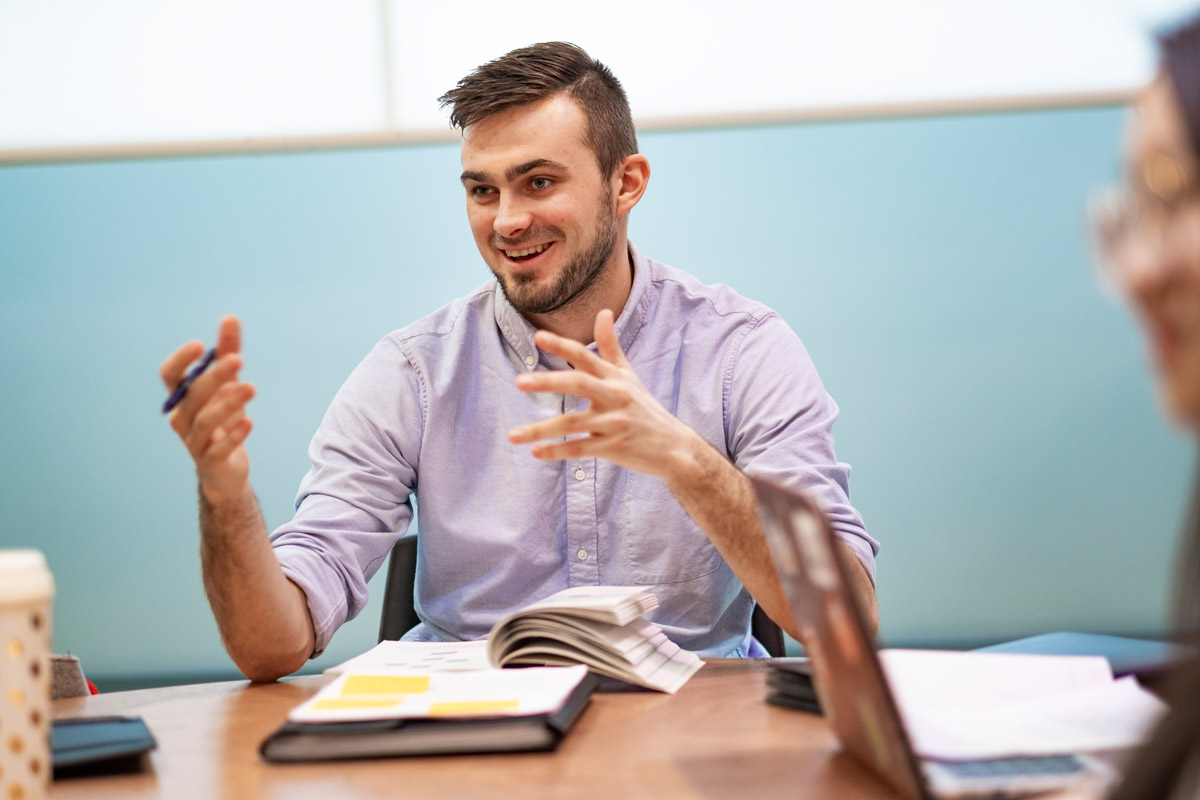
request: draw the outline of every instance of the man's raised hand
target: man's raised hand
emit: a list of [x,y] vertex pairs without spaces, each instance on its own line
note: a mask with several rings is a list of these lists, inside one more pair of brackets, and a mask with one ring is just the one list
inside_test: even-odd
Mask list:
[[[248,481],[249,463],[244,443],[253,426],[245,411],[246,404],[254,397],[254,386],[237,380],[242,367],[240,322],[235,316],[224,316],[219,323],[216,360],[210,368],[194,380],[184,397],[169,414],[170,425],[184,443],[195,464],[202,491],[210,501],[237,495],[244,491]],[[203,355],[205,348],[200,341],[191,341],[182,346],[168,357],[160,367],[160,376],[169,393],[185,378],[189,366]]]
[[577,341],[539,330],[534,339],[539,348],[567,360],[574,370],[525,372],[516,378],[516,387],[527,393],[544,392],[573,395],[588,400],[588,409],[509,430],[509,440],[516,444],[533,444],[531,455],[542,460],[559,460],[583,457],[601,457],[628,469],[668,479],[679,458],[685,458],[700,437],[662,406],[640,381],[625,357],[615,332],[613,311],[604,308],[597,315],[594,332],[599,356]]

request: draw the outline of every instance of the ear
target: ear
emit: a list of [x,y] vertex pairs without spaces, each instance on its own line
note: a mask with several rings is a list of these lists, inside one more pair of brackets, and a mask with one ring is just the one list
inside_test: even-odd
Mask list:
[[639,202],[647,187],[650,174],[649,163],[645,156],[638,154],[633,154],[626,157],[618,167],[614,175],[613,180],[617,191],[616,204],[616,215],[621,216],[627,213]]

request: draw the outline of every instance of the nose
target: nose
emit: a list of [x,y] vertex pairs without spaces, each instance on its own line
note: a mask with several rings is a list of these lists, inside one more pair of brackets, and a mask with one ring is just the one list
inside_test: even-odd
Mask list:
[[1132,252],[1127,259],[1122,277],[1124,291],[1136,299],[1145,301],[1161,292],[1180,276],[1198,274],[1197,265],[1200,254],[1199,220],[1179,220],[1172,226],[1163,225],[1148,228],[1142,237],[1129,248]]
[[518,196],[512,193],[501,193],[493,226],[495,232],[501,237],[511,239],[519,237],[531,225],[531,213],[527,204]]
[[1166,273],[1163,262],[1164,256],[1158,236],[1153,242],[1145,235],[1125,245],[1119,277],[1120,288],[1125,294],[1134,298],[1145,298],[1158,290]]
[[1168,275],[1164,270],[1152,268],[1129,271],[1123,275],[1120,287],[1119,294],[1123,296],[1126,302],[1137,308],[1147,311],[1158,305],[1164,296],[1169,283],[1167,279]]

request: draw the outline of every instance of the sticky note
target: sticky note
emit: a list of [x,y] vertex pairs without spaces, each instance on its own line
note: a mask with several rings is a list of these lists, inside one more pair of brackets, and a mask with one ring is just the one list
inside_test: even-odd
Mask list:
[[398,695],[423,693],[428,691],[430,679],[428,675],[410,676],[362,675],[349,675],[346,680],[341,691],[342,696],[363,695]]
[[483,715],[500,712],[517,708],[520,703],[516,698],[506,700],[498,700],[459,702],[445,702],[433,703],[430,708],[430,716],[477,715]]

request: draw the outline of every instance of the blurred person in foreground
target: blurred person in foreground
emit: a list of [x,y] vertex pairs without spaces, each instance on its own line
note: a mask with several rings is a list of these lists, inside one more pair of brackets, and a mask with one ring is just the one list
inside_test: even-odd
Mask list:
[[[1128,303],[1144,331],[1163,412],[1191,436],[1200,431],[1200,21],[1200,16],[1161,39],[1161,71],[1138,101],[1129,136],[1126,185],[1108,192],[1092,206],[1093,233],[1099,249],[1098,265],[1102,281]],[[1112,800],[1179,800],[1200,798],[1200,660],[1193,659],[1178,666],[1162,690],[1171,710],[1127,765],[1124,779],[1111,795]],[[1200,627],[1200,488],[1198,484],[1187,519],[1178,561],[1172,622],[1180,639],[1195,645]]]

